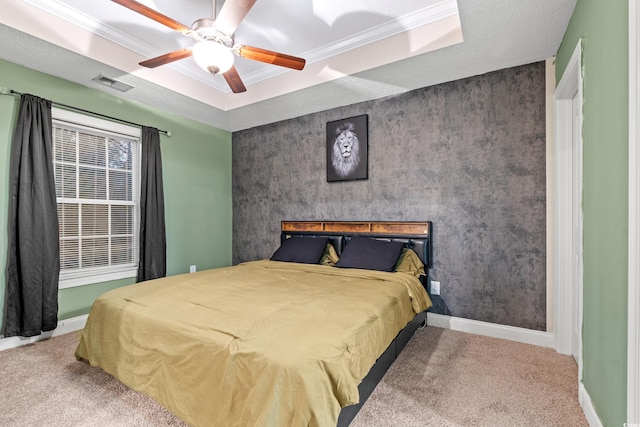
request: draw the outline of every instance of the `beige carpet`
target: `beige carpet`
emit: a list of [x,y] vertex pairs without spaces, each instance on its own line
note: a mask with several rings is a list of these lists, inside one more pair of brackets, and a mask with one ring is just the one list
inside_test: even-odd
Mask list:
[[74,355],[79,333],[70,333],[44,341],[0,352],[0,401],[2,405],[0,412],[0,426],[36,427],[49,426],[61,427],[158,426],[186,426],[180,420],[153,400],[132,390],[102,371],[75,360]]
[[[354,421],[351,427],[419,426],[588,426],[577,402],[577,368],[572,358],[557,354],[552,350],[436,328],[429,327],[418,332],[376,389]],[[0,352],[0,426],[150,426],[185,426],[182,422],[150,398],[131,390],[104,372],[77,361],[73,357],[78,337],[76,332],[34,344]]]
[[350,427],[443,426],[541,426],[589,426],[578,403],[577,366],[572,357],[559,354],[551,349],[431,327],[418,331],[375,390]]

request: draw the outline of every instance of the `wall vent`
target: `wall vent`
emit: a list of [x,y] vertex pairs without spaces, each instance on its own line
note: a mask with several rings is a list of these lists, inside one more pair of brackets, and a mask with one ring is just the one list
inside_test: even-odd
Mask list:
[[121,92],[125,92],[135,87],[124,82],[102,75],[100,75],[92,79],[92,80],[102,84],[108,86]]

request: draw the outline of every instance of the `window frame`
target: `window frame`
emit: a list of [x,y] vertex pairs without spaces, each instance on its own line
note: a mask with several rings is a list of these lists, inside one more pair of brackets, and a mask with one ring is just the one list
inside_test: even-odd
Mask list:
[[[136,140],[135,149],[136,160],[132,166],[132,183],[134,214],[134,242],[136,250],[134,256],[134,262],[126,265],[88,268],[74,271],[60,271],[59,282],[59,289],[69,288],[122,279],[137,277],[139,258],[140,194],[141,162],[141,128],[59,108],[52,107],[52,123],[56,124],[78,127],[101,134],[106,133]],[[56,204],[66,199],[56,195]],[[51,161],[55,163],[55,156]]]

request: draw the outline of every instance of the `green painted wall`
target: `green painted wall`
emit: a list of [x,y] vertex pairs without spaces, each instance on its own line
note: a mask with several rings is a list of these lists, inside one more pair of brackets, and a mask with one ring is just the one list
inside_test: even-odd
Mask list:
[[[107,115],[171,131],[171,138],[161,135],[167,240],[167,275],[187,273],[190,265],[197,265],[198,270],[231,265],[232,211],[231,180],[231,133],[192,121],[137,103],[26,68],[0,59],[0,86]],[[0,95],[0,308],[4,314],[5,277],[7,250],[8,181],[10,145],[17,116],[19,101],[17,97]],[[127,279],[60,290],[59,295],[59,319],[65,319],[88,313],[90,307],[96,297],[108,290],[135,282]]]
[[628,201],[628,0],[579,0],[557,56],[556,78],[559,82],[578,40],[583,39],[584,115],[583,130],[584,152],[583,201],[584,229],[584,268],[583,381],[586,389],[604,426],[622,426],[626,419],[627,285]]

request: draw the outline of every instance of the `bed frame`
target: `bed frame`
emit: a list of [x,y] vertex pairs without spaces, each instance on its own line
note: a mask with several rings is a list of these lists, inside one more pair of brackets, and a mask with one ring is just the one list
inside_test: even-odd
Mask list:
[[[394,241],[400,241],[416,252],[424,264],[426,273],[432,265],[431,238],[432,225],[430,221],[422,222],[390,222],[324,221],[281,221],[281,241],[293,237],[313,238],[327,237],[339,255],[352,236],[364,236],[381,240]],[[418,328],[426,326],[426,311],[416,315],[412,321],[402,330],[378,359],[367,375],[359,385],[360,402],[356,405],[348,406],[342,409],[339,416],[337,427],[345,427],[349,425],[387,371]],[[428,276],[423,278],[422,283],[428,292]]]

